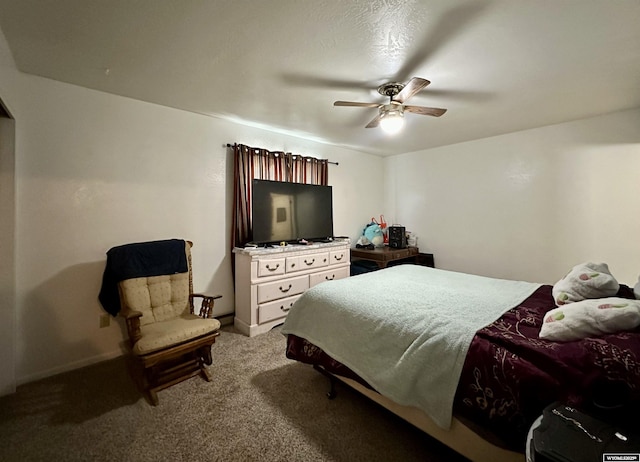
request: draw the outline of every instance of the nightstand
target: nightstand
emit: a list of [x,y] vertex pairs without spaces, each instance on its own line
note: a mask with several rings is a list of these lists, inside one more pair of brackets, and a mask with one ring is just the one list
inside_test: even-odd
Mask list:
[[427,266],[434,267],[434,258],[433,254],[420,254],[418,247],[409,247],[402,249],[397,249],[386,246],[372,249],[356,248],[351,248],[351,260],[364,260],[374,262],[380,268],[384,268],[391,265],[406,263],[412,263]]

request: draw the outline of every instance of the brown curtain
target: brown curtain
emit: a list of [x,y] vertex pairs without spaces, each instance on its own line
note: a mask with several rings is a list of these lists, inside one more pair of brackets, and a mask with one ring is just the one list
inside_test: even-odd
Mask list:
[[328,185],[328,161],[289,153],[269,151],[265,149],[251,147],[235,143],[233,147],[234,155],[234,205],[232,237],[232,248],[243,245],[252,240],[251,206],[252,190],[252,179],[259,179],[324,185]]
[[290,163],[291,167],[291,176],[289,181],[300,183],[324,185],[328,185],[328,161],[325,159],[318,159],[311,157],[306,157],[299,155],[290,155],[291,159]]

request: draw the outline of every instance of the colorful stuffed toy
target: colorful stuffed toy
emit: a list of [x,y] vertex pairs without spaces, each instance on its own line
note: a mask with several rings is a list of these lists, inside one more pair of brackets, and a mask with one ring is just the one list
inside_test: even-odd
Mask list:
[[371,244],[375,247],[384,247],[384,235],[382,230],[379,224],[375,222],[372,222],[363,229],[363,235],[359,241],[361,245],[366,245]]

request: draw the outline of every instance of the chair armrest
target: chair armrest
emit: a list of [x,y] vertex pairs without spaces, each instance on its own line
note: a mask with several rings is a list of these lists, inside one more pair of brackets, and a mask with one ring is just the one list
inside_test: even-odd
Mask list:
[[142,316],[143,314],[142,312],[135,310],[134,310],[127,306],[123,306],[118,314],[128,320],[132,318],[138,318]]
[[143,336],[140,329],[140,318],[143,314],[141,311],[134,310],[127,306],[125,306],[120,309],[119,315],[124,317],[126,322],[130,342],[130,346],[133,347],[138,340]]
[[203,318],[213,318],[213,308],[215,300],[221,298],[223,295],[209,295],[198,293],[194,293],[189,295],[189,300],[191,311],[194,314],[194,308],[193,299],[197,297],[198,298],[202,298],[202,301],[198,315]]

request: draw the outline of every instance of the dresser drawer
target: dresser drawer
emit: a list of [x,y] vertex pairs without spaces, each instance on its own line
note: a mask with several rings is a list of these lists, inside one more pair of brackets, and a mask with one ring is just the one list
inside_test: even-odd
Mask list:
[[285,273],[285,257],[280,259],[276,259],[258,260],[258,277],[270,276],[277,275]]
[[285,317],[295,302],[302,294],[297,294],[297,295],[278,300],[260,305],[258,308],[258,323],[262,323],[283,317]]
[[293,272],[298,271],[301,269],[300,264],[299,257],[287,257],[286,260],[286,272],[289,273]]
[[303,256],[298,257],[298,264],[301,270],[317,268],[329,265],[329,253],[327,252],[325,253],[320,253]]
[[333,270],[329,270],[316,273],[310,275],[310,288],[322,282],[340,279],[348,277],[350,272],[350,266],[345,267],[337,268]]
[[260,304],[270,301],[279,299],[301,293],[309,288],[309,276],[305,275],[276,281],[269,283],[259,284],[257,288],[257,302]]
[[343,263],[349,260],[349,256],[350,256],[349,250],[337,250],[339,251],[334,251],[330,252],[329,263],[331,265]]

